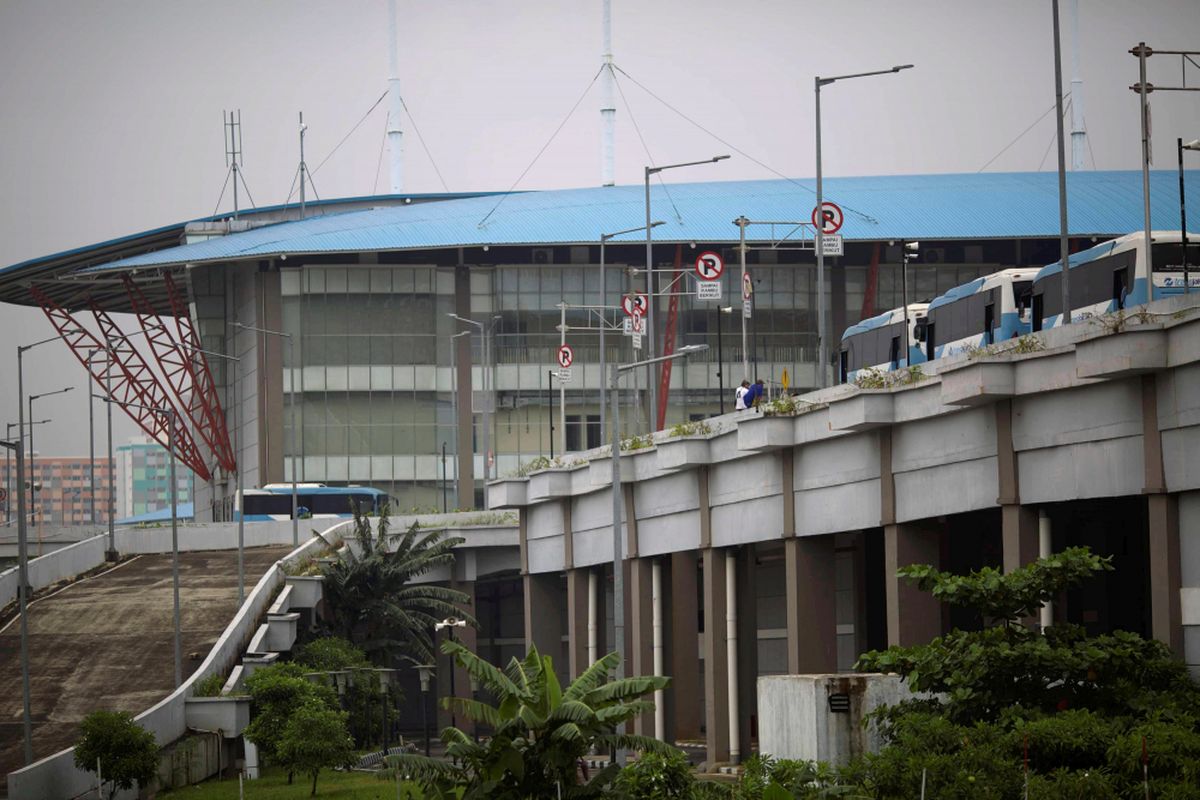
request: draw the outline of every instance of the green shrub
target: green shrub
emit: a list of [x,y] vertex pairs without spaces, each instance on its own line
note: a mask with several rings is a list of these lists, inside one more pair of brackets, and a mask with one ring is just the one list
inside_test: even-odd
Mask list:
[[208,697],[217,697],[221,695],[224,684],[224,680],[220,674],[212,674],[195,683],[193,689],[193,696],[201,698]]
[[1029,797],[1033,800],[1078,800],[1083,797],[1089,800],[1117,800],[1120,796],[1109,773],[1103,769],[1082,771],[1060,769],[1047,774],[1031,774],[1029,782]]
[[615,782],[615,787],[620,796],[629,800],[688,800],[692,795],[692,787],[695,781],[690,763],[683,751],[673,750],[667,753],[646,753],[622,769]]

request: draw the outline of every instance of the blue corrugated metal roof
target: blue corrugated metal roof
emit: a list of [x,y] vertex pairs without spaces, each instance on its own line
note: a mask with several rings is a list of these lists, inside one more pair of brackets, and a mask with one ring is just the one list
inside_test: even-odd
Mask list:
[[[295,254],[403,250],[492,245],[540,245],[596,242],[601,233],[637,226],[644,220],[643,189],[640,185],[536,192],[360,210],[283,223],[119,260],[92,270],[162,266]],[[846,210],[842,233],[848,240],[1038,238],[1058,236],[1057,175],[1048,172],[831,178],[825,181],[824,194]],[[656,241],[732,242],[738,238],[734,218],[744,215],[753,220],[808,220],[815,197],[812,180],[772,180],[676,184],[652,187],[653,217],[667,221],[653,232]],[[1072,236],[1118,235],[1142,225],[1141,175],[1137,171],[1072,173],[1068,179],[1070,232]],[[1157,228],[1178,227],[1178,173],[1162,170],[1151,174],[1152,224]],[[767,228],[755,225],[747,230],[750,239],[769,239]],[[1192,203],[1200,208],[1200,189],[1188,188]],[[1200,172],[1193,171],[1187,185],[1199,188]],[[626,236],[629,241],[640,240],[637,233]]]
[[[131,525],[165,521],[169,522],[171,518],[171,508],[165,508],[118,520],[113,524],[126,525]],[[177,511],[176,516],[178,520],[191,520],[194,515],[194,503],[182,503],[176,506]]]

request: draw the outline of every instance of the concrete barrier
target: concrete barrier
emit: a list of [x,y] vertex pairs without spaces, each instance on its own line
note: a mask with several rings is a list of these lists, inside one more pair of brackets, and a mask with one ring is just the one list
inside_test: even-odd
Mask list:
[[[323,532],[320,537],[313,537],[275,564],[262,576],[200,666],[178,689],[136,718],[141,725],[152,733],[160,746],[167,746],[187,733],[186,703],[195,683],[213,674],[225,674],[231,671],[253,637],[275,594],[285,581],[284,566],[312,558],[330,544],[338,542],[351,523],[342,521]],[[9,797],[13,800],[69,800],[94,788],[94,776],[75,767],[73,747],[44,758],[8,776]],[[140,540],[140,546],[157,547],[161,541],[158,536]],[[118,800],[134,800],[138,793],[131,791],[114,794]],[[166,532],[166,549],[170,549],[170,528]],[[286,523],[287,536],[290,541],[290,523]],[[126,551],[118,538],[119,550]],[[104,542],[100,541],[102,559]],[[265,535],[275,535],[270,530]]]
[[759,751],[775,758],[820,761],[842,766],[863,753],[879,751],[883,743],[874,726],[863,726],[864,717],[882,705],[894,704],[913,696],[899,676],[880,674],[808,674],[758,677]]

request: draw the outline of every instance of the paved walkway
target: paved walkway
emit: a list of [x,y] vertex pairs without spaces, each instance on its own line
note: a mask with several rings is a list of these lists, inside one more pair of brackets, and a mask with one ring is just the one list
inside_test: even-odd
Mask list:
[[[34,760],[53,754],[74,744],[82,718],[95,709],[122,710],[138,715],[173,691],[173,616],[171,555],[137,556],[100,575],[85,580],[32,603],[29,608],[31,698]],[[180,588],[184,678],[196,670],[236,611],[237,581],[236,550],[180,554]],[[0,634],[0,776],[0,796],[7,795],[7,773],[23,765],[22,693],[19,654],[19,622],[14,619]],[[245,553],[247,591],[251,590],[266,569],[292,548],[288,547],[248,548]]]

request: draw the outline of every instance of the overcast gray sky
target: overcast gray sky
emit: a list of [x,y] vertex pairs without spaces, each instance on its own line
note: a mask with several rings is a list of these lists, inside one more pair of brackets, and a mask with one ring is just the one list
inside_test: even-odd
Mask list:
[[[0,8],[0,171],[4,179],[0,266],[215,212],[225,175],[221,112],[241,108],[246,181],[259,206],[286,201],[298,162],[297,111],[305,113],[307,161],[315,170],[387,88],[387,0],[134,1],[2,0]],[[975,172],[1054,104],[1050,0],[843,0],[833,3],[810,0],[613,0],[614,61],[633,79],[710,131],[778,172],[806,178],[814,173],[812,78],[914,63],[909,72],[830,86],[823,93],[824,168],[827,175]],[[448,0],[423,3],[399,0],[401,83],[412,121],[404,119],[407,192],[507,190],[586,90],[579,107],[518,189],[573,187],[599,184],[599,128],[600,0]],[[1200,4],[1195,0],[1080,0],[1080,75],[1090,144],[1087,168],[1134,169],[1140,164],[1135,61],[1126,51],[1141,40],[1159,49],[1200,49]],[[618,183],[638,182],[647,159],[635,123],[653,160],[668,164],[730,151],[620,75],[616,144]],[[56,422],[38,433],[39,451],[59,455],[87,453],[82,370],[58,343],[37,350],[26,376],[27,390],[44,391],[74,382],[76,392],[44,401],[42,410]],[[387,162],[379,169],[387,103],[383,102],[315,174],[316,192],[325,199],[387,190]],[[40,312],[0,304],[0,423],[16,419],[13,345],[53,334]],[[1166,92],[1152,97],[1156,166],[1174,169],[1174,137],[1200,137],[1200,96]],[[1054,170],[1052,113],[987,168],[994,171]],[[726,180],[776,177],[753,161],[736,155],[728,162],[668,175],[671,180]],[[1179,58],[1151,58],[1151,82],[1179,84]],[[1071,78],[1071,38],[1064,0],[1064,83]],[[444,186],[415,134],[418,127],[445,182]],[[134,432],[132,423],[120,423],[120,439]],[[1188,84],[1200,85],[1200,70],[1191,69]]]

